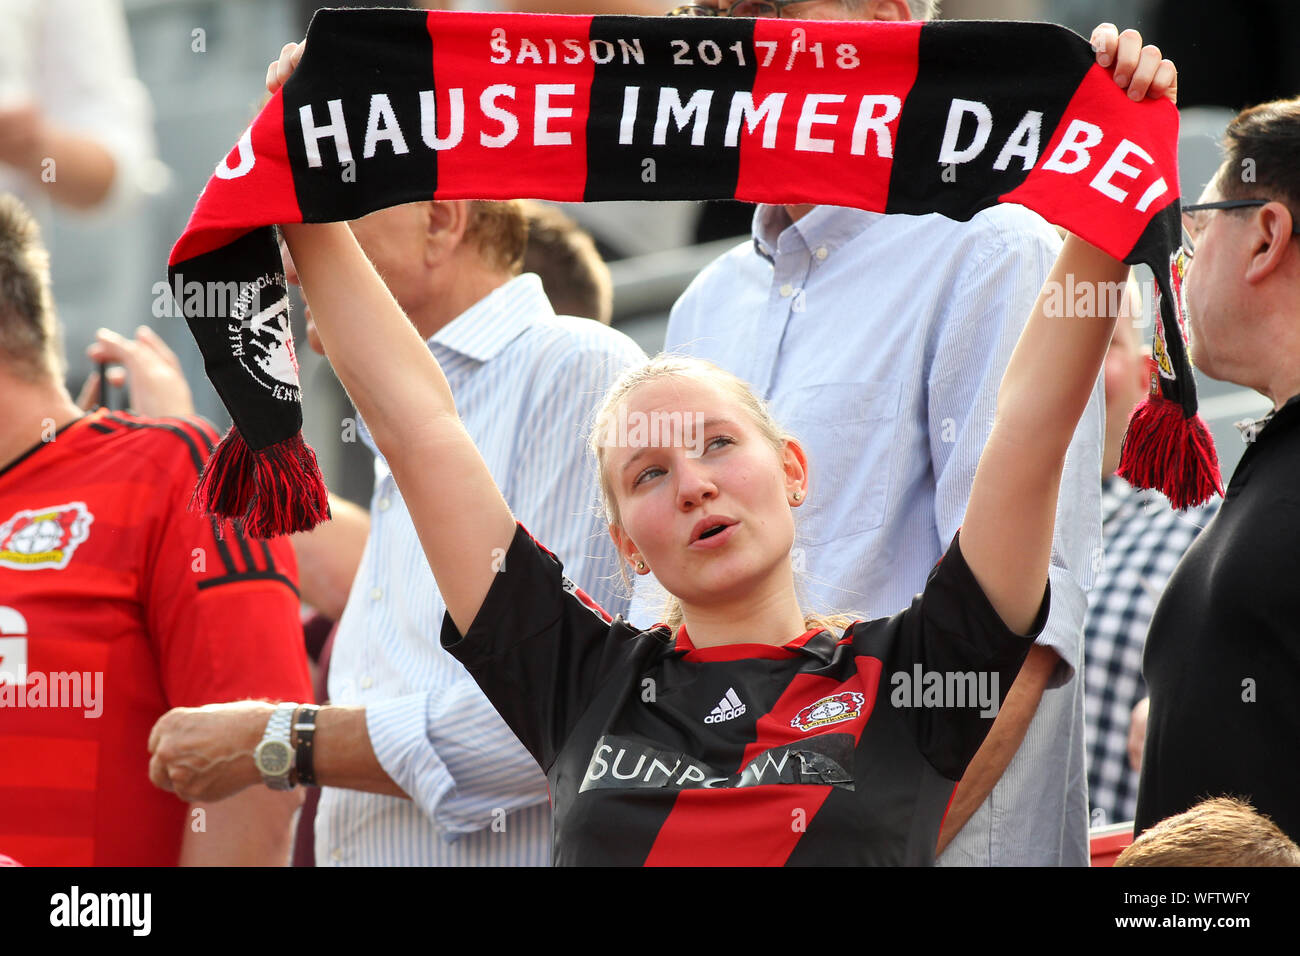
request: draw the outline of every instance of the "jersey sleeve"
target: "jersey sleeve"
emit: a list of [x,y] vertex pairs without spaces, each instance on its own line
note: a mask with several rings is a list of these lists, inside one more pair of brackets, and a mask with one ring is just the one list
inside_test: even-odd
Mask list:
[[441,645],[467,668],[491,703],[544,770],[548,771],[576,722],[593,698],[616,653],[614,628],[621,626],[564,575],[560,560],[536,542],[521,524],[486,598],[467,633],[462,636],[449,616],[444,616]]
[[902,629],[884,655],[890,705],[903,711],[914,732],[919,749],[936,771],[953,780],[959,780],[993,724],[994,719],[1035,640],[1045,626],[1050,608],[1050,584],[1045,585],[1043,600],[1028,634],[1020,635],[1007,628],[990,602],[961,554],[958,531],[943,558],[930,573],[924,591],[895,619]]
[[142,600],[166,698],[169,706],[192,706],[250,698],[306,702],[313,699],[299,611],[296,562],[287,537],[266,541],[247,538],[233,527],[186,509],[194,478],[193,470],[179,469],[169,495],[161,496],[160,515],[163,524],[142,580]]

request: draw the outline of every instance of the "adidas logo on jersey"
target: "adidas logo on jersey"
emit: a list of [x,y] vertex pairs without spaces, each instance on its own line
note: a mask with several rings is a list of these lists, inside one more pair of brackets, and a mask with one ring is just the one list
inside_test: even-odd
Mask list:
[[733,688],[729,688],[726,694],[719,703],[704,720],[705,723],[720,723],[742,715],[746,712],[746,706],[739,698]]

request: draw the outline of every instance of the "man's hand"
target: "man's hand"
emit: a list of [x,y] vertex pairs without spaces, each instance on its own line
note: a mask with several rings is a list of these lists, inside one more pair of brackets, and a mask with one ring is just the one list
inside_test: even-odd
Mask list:
[[[97,363],[113,363],[106,373],[110,385],[119,388],[129,384],[133,411],[146,417],[191,416],[196,414],[190,389],[182,373],[179,358],[153,330],[143,325],[137,328],[135,339],[128,339],[108,329],[98,329],[96,339],[87,349],[88,358]],[[84,410],[91,410],[99,404],[103,387],[98,371],[87,377],[76,402]]]
[[221,800],[262,781],[253,759],[253,752],[265,733],[274,705],[261,701],[240,701],[194,708],[176,708],[161,716],[151,731],[148,746],[152,756],[149,769],[151,782],[162,789],[174,792],[186,802]]
[[[117,174],[117,161],[104,145],[94,138],[48,122],[33,102],[0,110],[0,168],[11,167],[19,171],[33,184],[39,183],[54,200],[79,209],[94,209],[107,197]],[[57,176],[46,176],[47,166],[50,171],[57,169]]]
[[1120,34],[1115,24],[1103,23],[1095,28],[1090,38],[1097,55],[1097,64],[1105,69],[1114,65],[1113,77],[1118,86],[1126,90],[1130,98],[1137,101],[1147,98],[1157,99],[1163,96],[1177,102],[1177,71],[1172,61],[1163,59],[1160,50],[1152,45],[1143,46],[1141,35],[1135,30],[1129,29]]
[[0,164],[9,165],[31,175],[35,171],[46,154],[44,125],[39,112],[33,104],[27,104],[14,108],[0,109]]
[[1135,772],[1140,772],[1145,742],[1149,708],[1149,698],[1144,698],[1135,705],[1132,712],[1128,737],[1127,748],[1130,765]]

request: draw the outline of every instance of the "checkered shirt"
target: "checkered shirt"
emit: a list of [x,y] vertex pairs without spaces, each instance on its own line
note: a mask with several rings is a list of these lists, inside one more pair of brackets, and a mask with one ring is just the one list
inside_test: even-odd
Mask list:
[[1139,491],[1117,476],[1103,480],[1101,505],[1104,561],[1099,560],[1094,586],[1088,595],[1088,609],[1085,619],[1085,725],[1091,826],[1098,826],[1135,819],[1139,774],[1130,767],[1126,749],[1131,714],[1135,705],[1148,693],[1140,668],[1147,631],[1161,593],[1182,555],[1217,511],[1219,500],[1178,513],[1158,491]]

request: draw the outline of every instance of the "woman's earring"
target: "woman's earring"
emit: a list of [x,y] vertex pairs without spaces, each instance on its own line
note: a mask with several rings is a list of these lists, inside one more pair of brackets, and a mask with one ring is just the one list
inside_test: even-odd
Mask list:
[[647,566],[643,560],[638,560],[636,567],[637,571],[643,573],[647,570]]
[[802,493],[798,491],[795,491],[792,496],[794,501],[797,502],[801,501],[803,497]]

